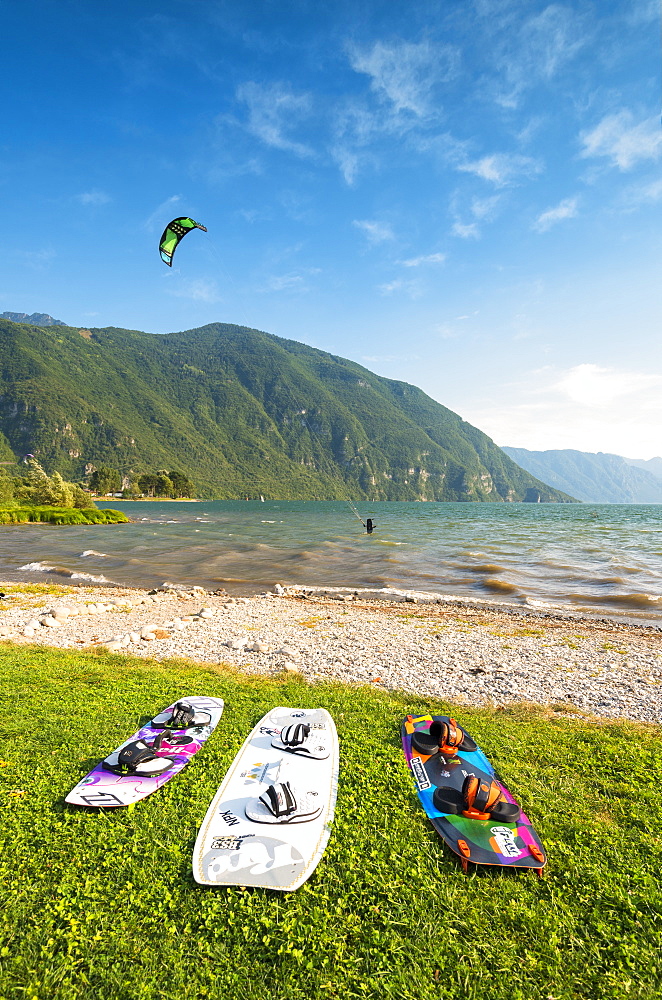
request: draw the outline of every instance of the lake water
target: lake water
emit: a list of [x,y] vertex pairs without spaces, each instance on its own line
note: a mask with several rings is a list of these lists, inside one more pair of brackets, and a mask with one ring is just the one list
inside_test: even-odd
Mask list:
[[113,526],[79,526],[23,525],[0,527],[0,579],[7,581],[99,582],[153,588],[167,583],[216,589],[224,586],[230,593],[255,593],[280,583],[322,588],[349,588],[386,593],[425,593],[577,612],[662,625],[662,505],[518,504],[361,502],[355,505],[363,520],[371,516],[378,527],[368,536],[350,504],[341,502],[229,501],[188,503],[116,502],[106,505],[125,511],[135,523]]

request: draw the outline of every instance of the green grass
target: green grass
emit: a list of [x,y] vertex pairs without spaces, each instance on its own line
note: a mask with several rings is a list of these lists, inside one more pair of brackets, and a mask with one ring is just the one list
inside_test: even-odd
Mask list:
[[[0,645],[0,689],[4,694],[0,798],[4,807],[0,861],[0,997],[4,1000],[156,1000],[162,998],[253,1000],[327,998],[554,1000],[660,997],[661,967],[662,758],[659,728],[569,720],[532,706],[503,711],[455,707],[455,713],[490,756],[535,823],[550,856],[546,877],[480,869],[467,876],[434,833],[418,805],[399,744],[399,725],[406,712],[449,711],[449,704],[337,684],[309,686],[300,678],[272,680],[174,661],[162,664],[128,657]],[[326,854],[309,882],[293,895],[196,886],[190,874],[192,844],[211,797],[249,729],[270,708],[279,705],[327,707],[337,721],[341,744],[341,771],[336,817]],[[216,733],[186,770],[153,796],[131,808],[105,813],[64,806],[63,797],[84,773],[148,717],[180,696],[202,693],[224,697],[227,709]]]
[[95,509],[60,508],[48,506],[29,506],[5,508],[0,507],[0,524],[14,524],[31,522],[38,523],[48,523],[60,525],[71,524],[98,524],[127,523],[130,519],[122,512],[110,509]]

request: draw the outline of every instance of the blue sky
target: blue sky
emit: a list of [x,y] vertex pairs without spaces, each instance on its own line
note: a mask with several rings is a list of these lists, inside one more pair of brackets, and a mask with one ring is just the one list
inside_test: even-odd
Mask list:
[[[3,51],[0,187],[4,209],[0,311],[44,311],[73,325],[125,327],[163,333],[220,321],[244,324],[348,357],[387,377],[414,383],[503,444],[534,449],[574,448],[648,458],[662,453],[662,349],[660,345],[662,214],[659,4],[654,0],[438,0],[431,2],[248,0],[0,0]],[[166,221],[188,214],[208,227],[185,238],[170,270],[159,260],[157,242]]]

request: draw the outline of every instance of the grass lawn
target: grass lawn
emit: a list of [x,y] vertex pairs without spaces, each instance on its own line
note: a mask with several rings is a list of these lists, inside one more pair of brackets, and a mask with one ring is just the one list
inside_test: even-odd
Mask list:
[[117,510],[92,508],[88,509],[66,508],[60,508],[49,506],[37,506],[3,507],[0,503],[0,525],[27,523],[48,523],[60,525],[71,524],[102,524],[125,523],[130,520],[125,514]]
[[[481,710],[339,684],[308,686],[301,678],[263,679],[177,661],[159,663],[126,656],[0,645],[0,683],[3,694],[0,793],[4,814],[0,860],[0,999],[5,1000],[154,1000],[164,998],[254,1000],[328,998],[567,1000],[574,998],[659,998],[662,990],[662,888],[662,747],[659,728],[619,724],[596,725],[537,709]],[[336,818],[326,853],[309,882],[294,894],[196,886],[189,871],[196,830],[225,771],[255,721],[275,705],[328,708],[337,722],[341,746],[341,769]],[[534,822],[550,858],[543,880],[532,874],[478,870],[467,876],[427,823],[416,797],[399,742],[399,726],[405,713],[454,712],[491,758]],[[184,772],[134,808],[104,812],[65,806],[62,798],[90,767],[165,705],[192,693],[224,697],[227,707],[217,731]]]

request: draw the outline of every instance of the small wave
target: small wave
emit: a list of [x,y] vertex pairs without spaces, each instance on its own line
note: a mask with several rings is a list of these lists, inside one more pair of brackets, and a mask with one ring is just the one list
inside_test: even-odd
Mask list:
[[629,594],[622,594],[598,596],[579,594],[570,594],[569,597],[574,601],[580,603],[587,603],[601,605],[613,605],[627,608],[650,609],[662,609],[662,597],[639,593],[633,593]]
[[464,566],[461,568],[471,573],[484,574],[482,573],[492,574],[506,571],[504,567],[494,564],[480,564],[482,565]]
[[178,520],[169,520],[165,522],[168,524],[180,523],[179,522]]
[[262,520],[261,523],[267,524],[274,524],[277,522],[274,520]]
[[517,592],[519,588],[512,584],[493,578],[487,578],[481,582],[481,586],[485,589],[491,592],[496,593],[512,594]]
[[32,562],[19,567],[20,571],[37,572],[63,572],[56,567],[55,567],[42,562]]
[[80,558],[84,558],[92,556],[103,558],[108,558],[108,555],[102,552],[98,551],[91,549],[83,551],[80,555]]
[[94,583],[111,583],[105,576],[78,572],[70,572],[68,574],[72,580],[85,580]]
[[87,580],[94,583],[108,583],[112,582],[102,575],[97,576],[92,574],[72,571],[65,568],[53,566],[42,562],[32,562],[19,567],[20,571],[51,573],[74,580]]

